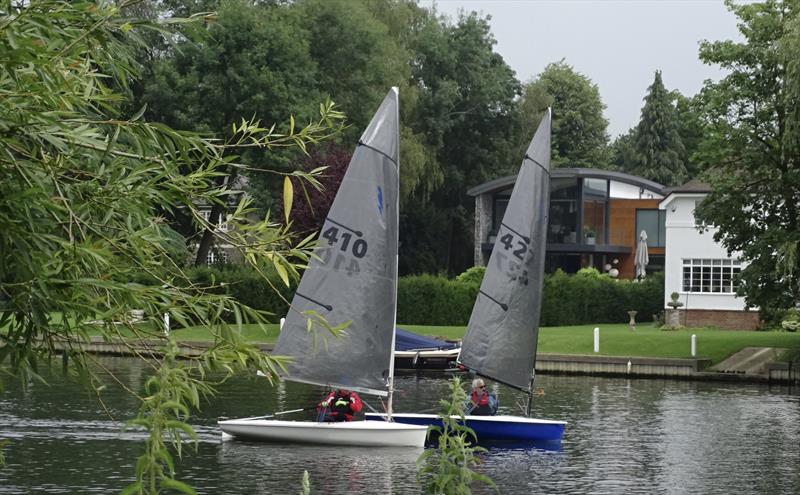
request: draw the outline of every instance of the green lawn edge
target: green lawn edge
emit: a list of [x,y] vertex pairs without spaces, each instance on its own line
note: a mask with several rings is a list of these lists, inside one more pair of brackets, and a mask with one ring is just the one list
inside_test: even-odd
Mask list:
[[[661,330],[649,324],[639,325],[634,332],[626,324],[598,324],[556,327],[544,327],[539,331],[538,352],[568,355],[590,355],[667,358],[691,358],[691,337],[696,334],[697,344],[697,358],[710,359],[713,365],[747,347],[769,347],[786,349],[785,359],[796,359],[800,352],[800,333],[769,331],[736,331],[711,328],[695,328],[672,331]],[[399,325],[398,326],[418,334],[448,340],[458,340],[463,337],[466,327],[460,326]],[[273,343],[277,341],[279,331],[277,323],[260,325],[241,325],[241,333],[245,339],[254,343]],[[213,341],[213,336],[206,328],[192,327],[173,331],[175,338],[179,341]],[[593,328],[600,328],[600,353],[593,353]]]

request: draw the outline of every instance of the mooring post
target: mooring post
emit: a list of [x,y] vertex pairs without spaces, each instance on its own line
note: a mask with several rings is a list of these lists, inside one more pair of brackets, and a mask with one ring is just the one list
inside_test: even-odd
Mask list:
[[599,327],[595,327],[594,330],[594,351],[595,353],[599,353],[599,339],[600,331]]
[[696,335],[694,333],[691,337],[691,355],[692,357],[696,357],[697,345],[696,339]]

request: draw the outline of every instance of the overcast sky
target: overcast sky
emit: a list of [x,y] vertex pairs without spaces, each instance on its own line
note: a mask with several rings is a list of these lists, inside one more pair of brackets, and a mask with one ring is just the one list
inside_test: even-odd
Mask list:
[[740,39],[735,18],[725,7],[721,0],[422,0],[419,4],[428,7],[435,3],[438,11],[456,19],[459,10],[476,11],[491,15],[492,31],[497,41],[495,49],[517,74],[517,78],[524,82],[536,77],[547,64],[564,59],[577,71],[589,77],[599,87],[612,138],[637,124],[647,87],[652,83],[655,70],[661,70],[665,86],[670,90],[677,89],[686,96],[696,95],[705,79],[718,79],[723,74],[715,67],[707,66],[698,61],[698,45],[701,40]]

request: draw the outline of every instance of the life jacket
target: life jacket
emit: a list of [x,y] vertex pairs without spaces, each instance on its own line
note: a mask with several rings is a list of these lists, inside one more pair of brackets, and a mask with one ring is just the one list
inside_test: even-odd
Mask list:
[[468,414],[475,415],[491,415],[492,413],[490,403],[489,393],[485,391],[471,391],[470,400],[473,409]]
[[326,399],[328,406],[325,412],[326,420],[339,421],[351,421],[354,414],[361,411],[362,407],[362,403],[359,396],[353,392],[343,393],[340,389],[329,393]]

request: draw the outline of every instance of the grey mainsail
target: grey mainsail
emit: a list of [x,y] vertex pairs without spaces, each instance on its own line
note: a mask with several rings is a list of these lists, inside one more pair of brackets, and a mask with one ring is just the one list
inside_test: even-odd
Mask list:
[[525,390],[529,388],[534,367],[538,335],[550,189],[550,144],[551,112],[547,109],[525,155],[495,242],[480,290],[473,308],[458,361],[465,366],[486,377]]
[[[276,355],[292,356],[293,361],[289,366],[287,379],[387,396],[392,369],[396,299],[399,181],[399,106],[397,89],[393,88],[385,98],[360,139],[322,229],[316,254],[321,260],[312,260],[302,277],[274,351]],[[318,327],[308,331],[305,311],[315,311],[333,325],[351,321],[342,338],[333,338]]]

